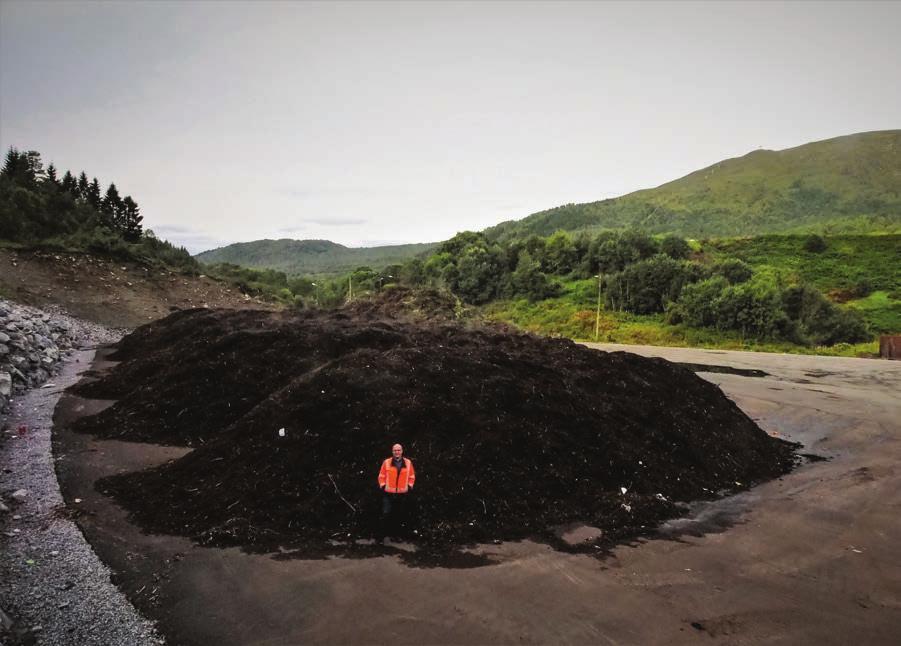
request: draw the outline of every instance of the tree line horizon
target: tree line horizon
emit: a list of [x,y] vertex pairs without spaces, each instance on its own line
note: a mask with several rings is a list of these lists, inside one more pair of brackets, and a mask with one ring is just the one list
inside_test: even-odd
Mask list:
[[90,251],[115,257],[153,263],[158,262],[186,271],[199,271],[199,265],[184,248],[159,239],[149,230],[144,229],[139,205],[131,195],[122,196],[114,181],[103,192],[98,178],[89,179],[84,169],[77,176],[68,169],[60,179],[58,170],[52,162],[45,168],[39,152],[33,150],[23,151],[11,146],[6,154],[0,174],[0,240],[21,244]]

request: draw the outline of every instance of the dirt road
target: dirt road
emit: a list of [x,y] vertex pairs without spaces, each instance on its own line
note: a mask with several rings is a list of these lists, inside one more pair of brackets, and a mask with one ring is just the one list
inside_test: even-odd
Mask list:
[[127,594],[174,643],[268,644],[327,643],[365,644],[395,639],[408,643],[549,643],[664,644],[676,643],[895,644],[901,642],[901,423],[901,362],[639,347],[626,349],[682,362],[718,366],[719,372],[698,373],[717,384],[766,430],[806,444],[805,451],[828,457],[734,498],[698,506],[690,517],[663,527],[660,538],[618,548],[606,559],[564,554],[531,542],[480,547],[496,564],[468,569],[409,567],[392,555],[373,558],[305,560],[289,555],[251,555],[236,550],[200,548],[181,538],[145,535],[125,520],[123,512],[92,488],[97,477],[169,459],[182,451],[76,436],[61,428],[92,403],[66,395],[57,410],[55,447],[63,495],[83,498],[80,525]]

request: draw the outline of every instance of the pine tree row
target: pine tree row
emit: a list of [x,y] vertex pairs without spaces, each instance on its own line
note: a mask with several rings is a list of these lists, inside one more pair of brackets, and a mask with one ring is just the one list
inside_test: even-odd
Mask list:
[[[142,234],[142,218],[138,205],[131,196],[121,197],[115,184],[111,183],[103,196],[97,177],[90,181],[83,170],[77,178],[68,170],[59,180],[57,170],[51,162],[44,170],[39,152],[33,151],[21,152],[15,148],[9,148],[0,175],[10,189],[18,188],[45,194],[49,200],[48,209],[53,205],[62,210],[66,204],[60,204],[57,198],[68,196],[80,207],[88,206],[94,211],[100,224],[130,243],[139,241]],[[30,209],[21,207],[20,213],[27,215]],[[20,196],[14,203],[24,199]]]

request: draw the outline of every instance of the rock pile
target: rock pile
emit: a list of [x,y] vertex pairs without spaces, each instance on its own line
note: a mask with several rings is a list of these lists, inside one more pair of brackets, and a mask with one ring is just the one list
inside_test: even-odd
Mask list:
[[90,343],[115,341],[122,333],[67,316],[59,311],[41,310],[0,299],[0,414],[6,412],[10,398],[15,394],[46,382],[56,371],[59,361],[73,349]]

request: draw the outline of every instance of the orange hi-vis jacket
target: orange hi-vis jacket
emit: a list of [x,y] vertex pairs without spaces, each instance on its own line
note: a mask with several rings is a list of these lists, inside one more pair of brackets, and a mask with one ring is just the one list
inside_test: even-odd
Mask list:
[[415,472],[411,460],[403,457],[404,466],[400,469],[396,468],[393,463],[393,458],[388,458],[382,464],[378,478],[379,486],[384,488],[384,491],[388,493],[407,493],[414,484],[415,480]]

